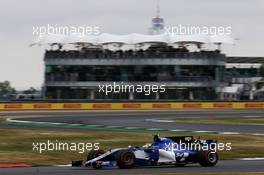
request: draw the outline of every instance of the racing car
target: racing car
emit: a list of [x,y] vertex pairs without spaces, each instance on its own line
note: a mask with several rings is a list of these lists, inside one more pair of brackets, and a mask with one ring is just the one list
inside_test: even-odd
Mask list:
[[[122,169],[132,168],[136,166],[153,166],[168,165],[183,166],[189,163],[198,163],[202,166],[215,166],[218,161],[218,154],[215,148],[217,141],[209,140],[194,139],[193,136],[189,136],[167,137],[160,138],[158,135],[154,135],[152,143],[144,146],[139,146],[124,148],[120,148],[110,149],[106,152],[100,149],[96,150],[93,150],[89,152],[85,161],[82,160],[72,161],[72,166],[81,166],[92,167],[96,169],[100,169],[104,167],[114,167],[116,166]],[[205,150],[201,149],[205,144],[207,149]]]

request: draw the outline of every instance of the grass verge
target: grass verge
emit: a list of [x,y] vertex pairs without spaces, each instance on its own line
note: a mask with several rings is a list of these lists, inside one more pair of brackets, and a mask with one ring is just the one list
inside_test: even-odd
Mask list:
[[[152,135],[157,132],[149,133],[143,133],[100,131],[87,131],[57,130],[37,129],[3,128],[0,131],[0,163],[29,163],[35,165],[69,164],[73,160],[84,159],[87,153],[81,154],[77,152],[67,151],[47,151],[40,154],[39,152],[33,151],[33,147],[32,143],[41,142],[46,142],[49,140],[54,142],[77,143],[79,142],[84,143],[92,143],[99,142],[102,149],[106,149],[118,147],[126,147],[130,145],[135,146],[139,146],[152,142]],[[213,139],[223,143],[232,142],[232,151],[227,151],[219,152],[220,155],[220,159],[226,159],[250,157],[263,157],[264,153],[263,147],[264,143],[264,137],[247,135],[227,135],[205,134],[199,134],[198,136],[205,139]],[[177,135],[194,135],[189,133],[177,133]],[[163,134],[160,136],[170,136],[173,134]]]
[[4,122],[6,119],[7,118],[0,117],[0,123]]

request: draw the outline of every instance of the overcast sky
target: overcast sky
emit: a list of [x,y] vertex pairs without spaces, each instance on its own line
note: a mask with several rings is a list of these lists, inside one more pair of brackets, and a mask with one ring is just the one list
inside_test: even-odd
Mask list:
[[[151,23],[151,18],[155,16],[157,0],[25,0],[21,1],[13,0],[1,0],[0,3],[0,37],[1,41],[0,46],[1,50],[0,55],[0,82],[6,80],[11,81],[12,85],[20,89],[30,87],[28,86],[40,87],[43,82],[44,69],[43,58],[45,47],[29,47],[29,45],[34,39],[32,26],[39,26],[51,24],[74,26],[99,26],[102,32],[121,34],[136,33],[147,33]],[[160,0],[161,15],[165,20],[166,25],[175,26],[181,24],[185,25],[214,26],[232,26],[232,36],[239,39],[235,46],[224,46],[224,51],[227,55],[238,56],[264,56],[264,0]]]

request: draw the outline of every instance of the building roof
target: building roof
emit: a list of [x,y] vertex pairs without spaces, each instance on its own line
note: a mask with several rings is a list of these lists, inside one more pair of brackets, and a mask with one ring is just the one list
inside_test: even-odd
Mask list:
[[171,35],[167,34],[153,35],[147,35],[135,33],[126,35],[119,35],[104,33],[96,36],[94,35],[86,35],[82,36],[72,35],[47,35],[37,38],[33,45],[58,44],[70,44],[87,43],[96,45],[100,45],[116,43],[123,44],[133,44],[156,43],[164,43],[168,44],[181,43],[199,43],[204,44],[209,43],[222,43],[233,44],[233,38],[229,36],[223,35],[216,36],[198,35]]
[[263,65],[259,63],[227,63],[225,67],[228,69],[234,68],[243,69],[249,69],[253,68],[258,69]]

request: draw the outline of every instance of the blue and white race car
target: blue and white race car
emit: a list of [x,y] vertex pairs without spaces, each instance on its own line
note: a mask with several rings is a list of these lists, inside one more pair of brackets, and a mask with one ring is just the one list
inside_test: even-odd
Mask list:
[[198,163],[202,166],[215,166],[218,161],[218,155],[215,148],[217,142],[212,140],[205,140],[195,139],[191,136],[169,137],[160,138],[158,135],[155,135],[151,144],[144,146],[139,147],[135,147],[121,148],[111,149],[106,152],[100,149],[98,150],[93,150],[88,153],[87,160],[83,161],[72,161],[72,166],[89,166],[98,169],[105,167],[113,167],[117,166],[122,169],[127,168],[132,168],[136,166],[151,166],[168,165],[183,166],[189,163]]

